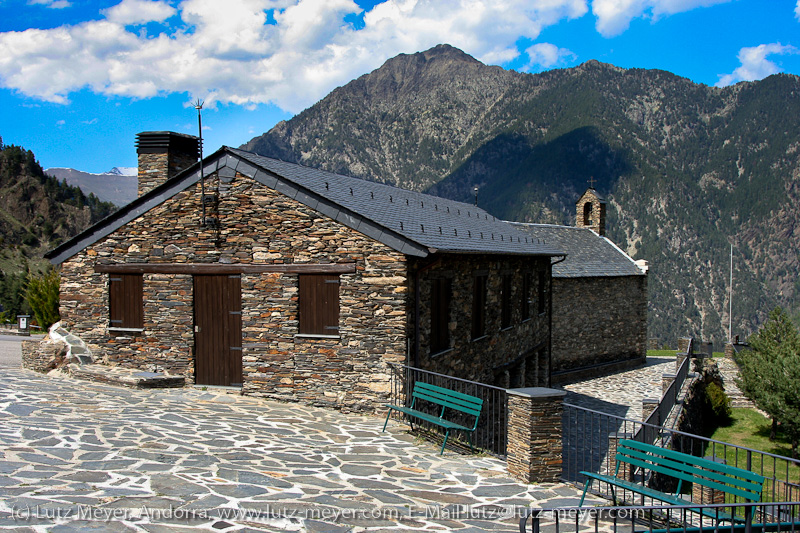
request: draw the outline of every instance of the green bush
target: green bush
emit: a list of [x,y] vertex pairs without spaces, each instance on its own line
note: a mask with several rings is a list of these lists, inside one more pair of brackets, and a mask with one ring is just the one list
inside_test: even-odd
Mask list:
[[705,390],[707,403],[710,412],[717,422],[721,425],[726,425],[730,423],[732,419],[732,411],[730,398],[720,386],[712,382],[707,385]]
[[52,268],[47,271],[39,275],[33,275],[33,273],[29,273],[25,290],[25,296],[27,301],[31,308],[38,325],[46,332],[50,326],[60,319],[59,308],[59,297],[60,277],[59,273],[56,269]]

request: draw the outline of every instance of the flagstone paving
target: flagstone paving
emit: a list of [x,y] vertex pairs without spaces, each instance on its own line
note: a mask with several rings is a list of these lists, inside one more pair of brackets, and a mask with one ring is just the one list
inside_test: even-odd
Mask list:
[[[382,419],[199,389],[136,390],[31,372],[0,363],[0,529],[28,532],[109,531],[113,532],[282,531],[344,532],[349,531],[517,531],[517,513],[531,505],[551,507],[577,505],[581,492],[565,484],[523,485],[509,478],[504,461],[494,457],[461,455],[449,450],[439,457],[437,445],[415,440],[402,425],[390,422],[389,431],[382,433]],[[10,349],[0,340],[0,352]]]
[[645,366],[604,376],[563,385],[562,388],[568,392],[564,402],[633,420],[641,420],[642,412],[642,400],[646,398],[661,399],[662,393],[662,376],[666,373],[674,374],[676,370],[676,357],[648,357]]

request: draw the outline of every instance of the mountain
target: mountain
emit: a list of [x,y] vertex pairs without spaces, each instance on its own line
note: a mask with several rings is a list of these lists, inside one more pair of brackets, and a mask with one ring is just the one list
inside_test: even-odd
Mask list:
[[725,88],[707,87],[664,71],[620,68],[593,60],[573,68],[528,75],[485,65],[451,46],[440,45],[428,51],[392,58],[378,69],[335,90],[317,104],[243,145],[244,149],[290,161],[466,201],[473,201],[473,187],[479,187],[479,204],[498,217],[517,221],[574,224],[574,203],[587,186],[590,176],[608,203],[607,235],[635,258],[650,260],[649,337],[673,345],[676,337],[690,335],[720,343],[728,339],[730,255],[733,243],[733,334],[747,335],[755,330],[776,304],[798,312],[800,230],[795,222],[800,219],[800,77],[782,74]]
[[28,271],[41,269],[44,262],[42,258],[44,252],[56,246],[112,212],[116,208],[111,204],[102,202],[92,194],[86,195],[81,189],[62,182],[44,172],[32,152],[18,146],[4,145],[0,138],[0,312],[4,312],[11,318],[23,311],[28,312],[21,296],[23,281]]
[[113,203],[117,206],[125,205],[137,197],[137,167],[115,167],[106,173],[95,174],[68,168],[53,167],[45,170],[46,174],[53,176],[60,180],[65,180],[67,184],[80,188],[87,193],[93,193],[101,201]]

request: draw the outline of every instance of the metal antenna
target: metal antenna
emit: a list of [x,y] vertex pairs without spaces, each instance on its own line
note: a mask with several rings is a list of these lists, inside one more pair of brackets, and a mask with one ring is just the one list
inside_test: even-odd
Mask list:
[[199,145],[199,152],[201,187],[202,224],[204,227],[206,224],[205,192],[204,181],[203,156],[202,125],[201,110],[202,110],[204,102],[198,98],[194,105],[198,115]]

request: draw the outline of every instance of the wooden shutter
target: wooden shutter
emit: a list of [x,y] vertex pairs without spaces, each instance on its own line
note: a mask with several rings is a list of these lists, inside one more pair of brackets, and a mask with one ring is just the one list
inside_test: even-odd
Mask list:
[[143,276],[139,274],[111,274],[109,278],[109,308],[110,328],[143,328]]
[[521,306],[521,320],[526,320],[530,318],[530,302],[531,280],[531,272],[523,272],[521,296],[520,300]]
[[313,335],[339,335],[339,279],[338,275],[316,274],[299,275],[299,333]]
[[443,351],[450,347],[449,331],[450,299],[450,280],[446,278],[437,278],[431,280],[431,334],[430,347],[431,353],[435,353]]
[[501,330],[510,327],[511,323],[512,308],[511,303],[512,277],[510,274],[503,274],[501,278]]
[[546,307],[547,288],[546,285],[547,277],[545,271],[538,271],[538,310],[539,314],[545,313]]
[[472,338],[475,339],[484,336],[485,332],[486,287],[487,275],[477,275],[474,277],[473,292],[472,319]]

